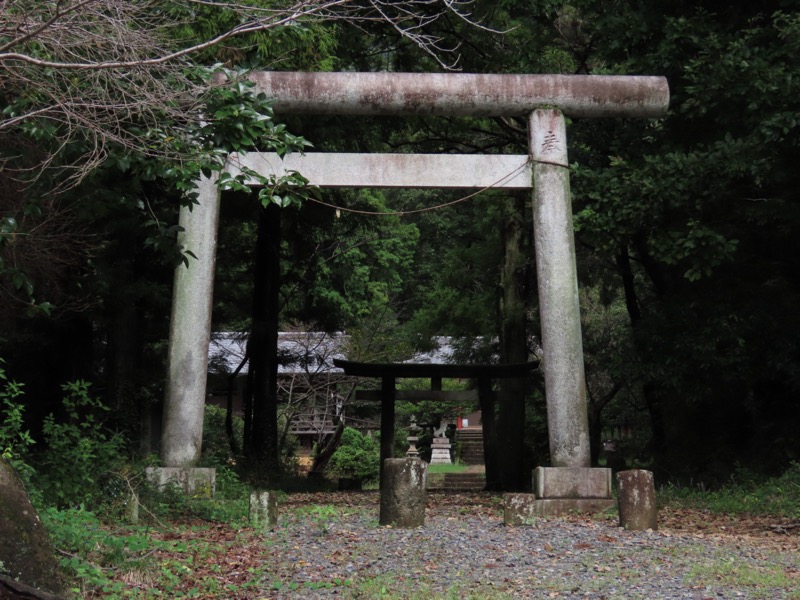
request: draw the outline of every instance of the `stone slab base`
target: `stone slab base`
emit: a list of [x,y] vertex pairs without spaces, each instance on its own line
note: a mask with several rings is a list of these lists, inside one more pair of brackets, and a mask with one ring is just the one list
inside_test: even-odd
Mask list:
[[558,516],[573,513],[588,513],[593,514],[603,512],[616,506],[616,502],[613,498],[607,499],[535,499],[535,517]]
[[612,470],[607,468],[557,467],[537,467],[533,473],[533,487],[536,498],[535,505],[535,516],[557,516],[574,512],[587,513],[595,513],[602,512],[617,505],[612,495]]
[[533,489],[537,498],[550,499],[612,498],[612,470],[607,468],[542,467],[538,467],[533,472]]
[[171,485],[175,485],[186,494],[190,496],[209,498],[213,497],[215,492],[215,480],[216,472],[214,468],[188,468],[166,467],[150,467],[145,470],[147,478],[157,489],[162,490]]

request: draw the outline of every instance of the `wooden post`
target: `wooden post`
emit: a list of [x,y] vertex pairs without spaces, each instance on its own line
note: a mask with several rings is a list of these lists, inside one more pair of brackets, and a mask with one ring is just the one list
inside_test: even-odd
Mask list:
[[380,476],[379,478],[381,490],[385,486],[383,477],[385,461],[394,457],[394,438],[395,416],[395,378],[392,376],[386,376],[382,377],[381,399],[380,451]]

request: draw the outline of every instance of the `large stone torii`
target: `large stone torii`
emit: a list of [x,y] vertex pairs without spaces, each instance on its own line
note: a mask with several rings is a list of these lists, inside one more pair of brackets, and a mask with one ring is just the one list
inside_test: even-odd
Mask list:
[[[511,116],[528,118],[529,154],[521,156],[396,155],[353,155],[319,154],[291,155],[282,160],[274,154],[231,155],[229,169],[245,164],[266,175],[295,169],[319,187],[376,187],[533,188],[533,220],[551,463],[553,467],[583,469],[590,466],[588,422],[568,166],[565,117],[593,118],[608,117],[657,118],[665,115],[669,104],[669,89],[664,77],[630,76],[368,73],[257,72],[251,76],[257,91],[273,99],[276,114]],[[193,468],[200,456],[220,193],[215,181],[202,177],[197,186],[199,204],[180,210],[181,244],[197,255],[188,268],[179,266],[175,272],[161,455],[166,467]]]

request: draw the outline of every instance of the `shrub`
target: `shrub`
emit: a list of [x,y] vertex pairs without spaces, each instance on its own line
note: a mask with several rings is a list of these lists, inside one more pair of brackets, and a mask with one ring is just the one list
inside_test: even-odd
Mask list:
[[98,416],[109,409],[89,394],[89,383],[81,380],[61,385],[65,395],[62,403],[66,414],[66,420],[57,420],[52,413],[44,419],[43,430],[45,448],[37,460],[37,487],[42,491],[45,502],[61,506],[91,505],[102,499],[102,483],[123,461],[123,440],[121,436],[108,430]]
[[30,446],[35,443],[28,430],[24,429],[24,405],[18,401],[24,394],[23,385],[7,378],[5,371],[2,367],[2,360],[0,359],[0,400],[0,456],[11,464],[27,483],[33,475],[33,470],[26,461]]
[[371,436],[362,434],[353,428],[346,427],[343,432],[339,446],[332,456],[328,468],[333,475],[342,478],[360,479],[364,481],[372,481],[378,479],[380,467],[380,452],[378,442]]

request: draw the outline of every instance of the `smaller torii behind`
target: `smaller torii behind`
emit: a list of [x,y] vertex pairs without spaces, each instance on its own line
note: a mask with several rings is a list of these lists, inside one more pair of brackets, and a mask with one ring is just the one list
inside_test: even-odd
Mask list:
[[[395,427],[395,400],[417,401],[421,400],[450,401],[475,397],[473,392],[442,391],[442,378],[470,379],[477,382],[477,396],[481,410],[486,414],[494,406],[490,397],[494,393],[492,385],[494,379],[511,378],[525,378],[540,365],[538,361],[518,364],[471,364],[403,363],[371,363],[334,359],[334,365],[342,369],[346,375],[381,379],[381,388],[377,393],[369,390],[357,392],[357,399],[379,400],[381,404],[380,437],[380,453],[381,475],[385,459],[394,457]],[[431,390],[396,391],[396,381],[400,378],[412,378],[431,379]],[[493,439],[493,433],[485,428],[493,423],[493,419],[485,419],[484,424],[484,440]],[[486,459],[487,481],[497,475]],[[486,458],[486,446],[483,454]]]
[[[578,498],[596,498],[596,490],[586,488],[583,481],[606,478],[606,473],[591,473],[588,422],[573,225],[569,181],[565,117],[592,118],[619,117],[654,118],[666,115],[670,93],[664,77],[634,76],[447,74],[407,73],[351,73],[258,72],[251,76],[257,91],[274,100],[275,114],[510,116],[528,118],[529,154],[520,156],[348,155],[345,161],[335,154],[308,154],[298,157],[254,153],[229,157],[229,171],[245,164],[265,175],[282,175],[288,170],[297,170],[319,187],[436,187],[469,188],[503,187],[533,189],[533,218],[551,467],[536,472],[536,489],[557,501],[578,489]],[[166,467],[191,468],[198,462],[200,451],[220,192],[214,181],[201,178],[198,184],[198,205],[181,209],[179,243],[191,250],[197,258],[189,268],[178,267],[175,276],[161,454]]]

